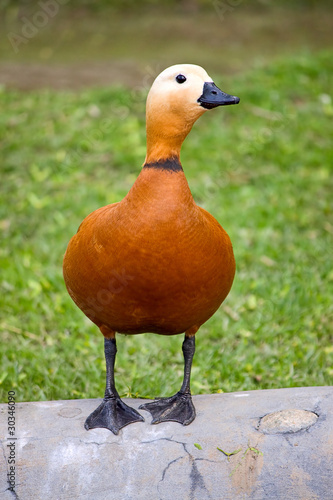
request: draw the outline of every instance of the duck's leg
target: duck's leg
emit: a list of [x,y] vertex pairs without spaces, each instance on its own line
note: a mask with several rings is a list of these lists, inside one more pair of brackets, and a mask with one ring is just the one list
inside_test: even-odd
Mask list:
[[104,348],[106,363],[106,384],[105,395],[103,401],[97,409],[88,416],[85,423],[85,429],[87,430],[95,428],[107,428],[115,434],[117,434],[121,428],[133,422],[144,421],[144,418],[134,409],[125,404],[121,399],[115,387],[114,372],[114,368],[117,349],[115,338],[104,338]]
[[138,408],[149,411],[153,417],[152,423],[155,424],[167,421],[173,421],[178,422],[184,425],[188,425],[194,420],[196,415],[194,406],[192,401],[190,389],[190,379],[192,362],[195,351],[195,336],[185,334],[185,338],[182,347],[184,358],[184,379],[180,391],[173,396],[166,398],[160,398],[148,403],[142,405]]

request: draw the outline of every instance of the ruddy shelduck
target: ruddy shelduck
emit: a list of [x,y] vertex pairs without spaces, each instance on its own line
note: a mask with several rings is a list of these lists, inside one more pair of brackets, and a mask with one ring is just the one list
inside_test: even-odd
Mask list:
[[98,209],[86,217],[70,242],[64,257],[64,278],[69,293],[75,303],[103,334],[106,364],[106,389],[103,401],[85,422],[85,429],[107,428],[117,435],[121,428],[131,423],[144,420],[141,414],[123,402],[116,389],[114,375],[116,352],[116,333],[137,334],[148,332],[164,335],[186,334],[182,347],[184,359],[184,378],[179,392],[169,398],[160,398],[139,407],[152,413],[152,423],[175,421],[187,426],[195,419],[195,411],[190,390],[190,376],[195,347],[195,333],[213,315],[231,290],[235,272],[235,262],[231,242],[226,232],[210,213],[197,206],[193,198],[180,161],[180,147],[196,120],[207,110],[225,105],[237,104],[240,98],[223,93],[213,82],[204,69],[196,65],[181,64],[169,67],[156,78],[147,97],[146,112],[147,152],[143,168],[129,192],[122,201]]

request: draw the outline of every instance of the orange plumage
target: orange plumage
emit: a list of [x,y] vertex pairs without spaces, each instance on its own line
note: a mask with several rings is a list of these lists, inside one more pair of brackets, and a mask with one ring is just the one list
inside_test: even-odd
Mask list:
[[[75,303],[100,329],[106,339],[115,342],[115,333],[136,334],[150,332],[165,335],[185,333],[185,340],[193,337],[201,325],[213,315],[228,294],[234,278],[235,264],[231,242],[227,234],[213,216],[195,204],[179,160],[180,146],[195,121],[205,110],[218,105],[237,103],[237,99],[222,93],[225,98],[233,98],[234,102],[208,102],[205,106],[203,87],[207,81],[210,94],[205,101],[213,100],[216,95],[209,78],[202,68],[190,65],[177,65],[166,70],[156,79],[147,102],[147,157],[141,172],[130,191],[122,201],[101,208],[92,213],[82,222],[77,233],[70,241],[64,259],[64,277],[68,291]],[[115,409],[111,424],[106,416],[105,405],[111,401],[115,407],[120,405],[115,387],[102,403],[103,407],[85,427],[106,427],[116,433],[125,425],[143,418],[126,418]],[[170,419],[185,423],[194,416],[179,419],[179,409],[169,418],[160,407],[154,415],[154,408],[145,405],[157,422]],[[188,88],[174,80],[179,74],[189,81]],[[114,384],[112,369],[109,374]],[[188,388],[183,392],[189,394],[189,379]]]

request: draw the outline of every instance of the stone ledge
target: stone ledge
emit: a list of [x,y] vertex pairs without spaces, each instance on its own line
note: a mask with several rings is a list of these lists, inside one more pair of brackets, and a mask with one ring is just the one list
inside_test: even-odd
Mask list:
[[[0,499],[38,500],[65,500],[69,499],[96,500],[142,500],[269,499],[332,499],[333,441],[333,387],[310,387],[194,396],[197,418],[190,426],[184,427],[176,423],[150,424],[151,417],[147,412],[141,411],[147,421],[123,428],[117,437],[104,428],[85,431],[83,426],[86,416],[98,406],[99,400],[79,400],[21,403],[16,403],[16,484],[15,493],[8,490],[7,474],[9,450],[7,435],[7,405],[0,405],[0,432],[2,447],[0,458]],[[126,402],[137,409],[143,401],[131,399]],[[262,417],[275,412],[283,412],[265,419]],[[260,429],[267,420],[269,428]],[[293,412],[284,410],[306,410]]]

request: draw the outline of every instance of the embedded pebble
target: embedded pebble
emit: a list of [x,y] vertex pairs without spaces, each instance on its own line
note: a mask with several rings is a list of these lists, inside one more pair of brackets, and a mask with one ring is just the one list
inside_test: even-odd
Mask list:
[[295,433],[308,428],[317,422],[318,417],[314,412],[296,409],[288,409],[268,414],[261,419],[257,429],[265,434],[272,434]]

